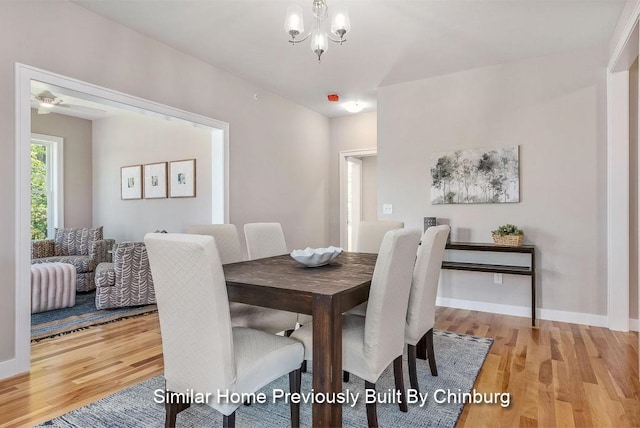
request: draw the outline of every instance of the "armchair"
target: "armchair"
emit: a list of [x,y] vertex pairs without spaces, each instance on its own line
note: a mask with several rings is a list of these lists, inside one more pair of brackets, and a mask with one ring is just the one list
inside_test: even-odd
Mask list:
[[31,250],[31,264],[56,262],[72,264],[76,269],[76,290],[81,292],[95,290],[95,268],[99,263],[112,260],[109,252],[115,243],[114,239],[104,239],[102,226],[95,228],[56,228],[54,239],[38,240],[32,241]]
[[96,269],[96,296],[95,303],[97,309],[105,309],[152,304],[156,304],[156,299],[153,280],[149,265],[149,260],[144,242],[128,242],[115,245],[113,251],[113,263],[100,263]]

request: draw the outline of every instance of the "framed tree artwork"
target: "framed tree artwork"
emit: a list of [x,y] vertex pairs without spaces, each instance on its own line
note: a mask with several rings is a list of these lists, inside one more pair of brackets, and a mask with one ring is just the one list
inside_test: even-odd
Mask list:
[[125,200],[138,199],[142,198],[142,165],[134,165],[130,166],[121,167],[121,199]]
[[170,196],[171,198],[192,197],[196,196],[196,159],[190,159],[186,160],[173,161],[169,163],[169,172]]
[[519,175],[519,149],[517,145],[501,147],[470,149],[464,149],[448,152],[433,153],[431,157],[430,172],[432,181],[431,190],[431,204],[510,203],[516,203],[520,201]]

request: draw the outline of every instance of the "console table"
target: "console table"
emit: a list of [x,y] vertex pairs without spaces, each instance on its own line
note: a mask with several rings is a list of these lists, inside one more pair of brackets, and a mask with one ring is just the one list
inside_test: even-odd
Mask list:
[[531,290],[532,326],[535,326],[536,316],[535,304],[536,300],[535,279],[535,246],[531,245],[516,246],[507,246],[488,243],[452,242],[446,245],[445,249],[449,250],[470,251],[486,252],[509,253],[522,253],[530,255],[530,266],[503,265],[484,263],[475,263],[451,261],[443,261],[441,269],[495,273],[531,276]]

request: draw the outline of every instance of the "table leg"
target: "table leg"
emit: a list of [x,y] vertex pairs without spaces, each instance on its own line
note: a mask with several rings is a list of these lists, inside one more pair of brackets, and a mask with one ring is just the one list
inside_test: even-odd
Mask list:
[[[315,393],[339,393],[342,389],[342,315],[339,310],[337,301],[331,296],[315,296],[313,302],[313,388]],[[342,423],[342,408],[341,404],[314,403],[312,409],[313,427],[340,427]]]
[[536,287],[535,264],[535,249],[531,254],[531,284],[532,290],[531,288],[532,302],[532,327],[535,327],[536,323]]

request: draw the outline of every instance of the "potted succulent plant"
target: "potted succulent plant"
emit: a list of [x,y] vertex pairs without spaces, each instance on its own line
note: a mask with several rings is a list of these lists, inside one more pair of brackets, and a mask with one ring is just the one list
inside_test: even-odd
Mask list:
[[517,246],[521,246],[524,241],[524,234],[523,230],[512,224],[507,224],[499,226],[496,230],[492,230],[492,236],[495,243],[499,245]]

